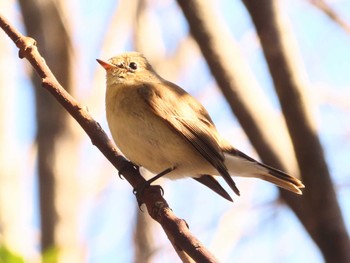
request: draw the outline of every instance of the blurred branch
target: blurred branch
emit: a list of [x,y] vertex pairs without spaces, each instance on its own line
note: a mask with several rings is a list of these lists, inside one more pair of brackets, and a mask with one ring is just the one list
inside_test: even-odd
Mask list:
[[134,49],[142,53],[147,57],[151,59],[151,63],[158,73],[166,79],[174,79],[178,77],[181,72],[186,72],[188,67],[191,67],[194,62],[200,57],[200,53],[196,44],[191,35],[189,35],[181,39],[176,48],[170,55],[166,53],[164,41],[162,37],[162,32],[160,26],[161,21],[156,16],[152,8],[153,7],[152,3],[146,0],[139,0],[138,3],[134,29],[133,27],[134,45]]
[[[78,219],[78,184],[74,173],[78,162],[78,139],[68,113],[46,92],[40,91],[41,81],[31,69],[30,78],[34,88],[36,112],[36,143],[38,151],[37,160],[37,171],[39,189],[41,236],[41,249],[43,253],[54,248],[58,251],[57,256],[57,262],[82,262],[77,229]],[[69,23],[64,23],[62,11],[54,0],[43,1],[33,0],[19,0],[22,15],[26,32],[37,40],[41,47],[41,51],[52,71],[69,92],[74,92],[72,81],[73,74],[72,57],[73,52]]]
[[[48,67],[38,51],[35,40],[29,37],[23,35],[10,25],[4,17],[0,16],[0,26],[12,40],[19,49],[19,57],[27,59],[42,80],[42,86],[52,94],[57,100],[81,126],[90,138],[92,142],[118,170],[122,172],[126,180],[135,188],[139,185],[146,182],[137,169],[119,153],[100,126],[90,115],[58,82]],[[218,262],[211,254],[189,231],[186,223],[182,220],[176,217],[161,194],[160,186],[152,186],[145,189],[141,197],[142,201],[146,205],[148,212],[153,219],[160,223],[171,242],[175,245],[175,249],[181,253],[186,253],[197,262]]]
[[[133,22],[135,19],[136,9],[137,5],[137,1],[117,1],[117,8],[113,9],[115,11],[111,16],[104,35],[100,44],[100,52],[99,56],[102,58],[105,58],[111,54],[115,54],[116,50],[120,50],[127,43],[130,38],[130,34]],[[100,105],[104,103],[105,94],[104,89],[100,89],[100,83],[105,80],[105,72],[101,70],[96,70],[101,68],[96,65],[96,69],[92,81],[89,79],[85,80],[86,84],[83,83],[83,87],[90,87],[89,94],[90,92],[89,98],[87,102],[92,113],[100,109],[105,109]],[[82,81],[80,78],[80,82]]]
[[314,125],[306,95],[307,82],[294,37],[287,23],[286,16],[282,14],[279,8],[280,0],[270,0],[262,2],[253,0],[243,0],[252,18],[261,42],[264,53],[282,109],[293,144],[301,173],[306,187],[303,198],[307,211],[304,225],[322,252],[327,262],[350,262],[350,241],[336,196],[321,144]]
[[[261,91],[259,86],[234,42],[229,31],[220,20],[220,16],[213,11],[216,9],[207,2],[196,0],[177,0],[189,24],[190,29],[202,52],[215,79],[228,102],[231,108],[260,157],[263,162],[277,168],[291,172],[295,177],[298,173],[295,158],[290,139],[284,122],[275,114],[265,96]],[[307,212],[302,199],[284,190],[279,189],[282,197],[292,209],[303,223],[307,218]],[[208,17],[215,17],[215,19],[208,19]]]
[[133,35],[134,39],[133,38],[134,45],[136,50],[144,54],[148,57],[152,57],[153,61],[151,62],[162,60],[165,55],[165,48],[164,41],[162,38],[161,27],[159,23],[156,19],[152,11],[151,7],[152,5],[146,0],[137,0],[137,10],[134,25]]
[[343,19],[340,16],[326,1],[322,0],[309,0],[309,2],[318,8],[328,16],[331,20],[337,24],[342,28],[349,34],[350,34],[350,24],[348,23]]
[[[199,46],[203,55],[207,62],[212,74],[229,104],[233,113],[234,113],[253,145],[264,162],[276,167],[283,168],[297,174],[296,165],[290,140],[284,123],[274,111],[255,79],[239,50],[225,24],[220,20],[220,16],[214,12],[215,8],[205,1],[193,0],[188,1],[182,0],[177,0],[189,24],[192,35]],[[283,149],[279,148],[280,143],[284,145]],[[217,19],[208,19],[208,17],[214,17]],[[281,150],[283,154],[279,156]]]
[[133,237],[134,243],[134,263],[149,263],[153,262],[153,257],[156,251],[153,233],[153,222],[147,214],[137,211],[136,217],[137,217],[135,224],[134,239]]
[[[189,24],[192,35],[196,40],[204,56],[213,75],[240,123],[263,162],[286,171],[289,161],[284,158],[290,154],[285,148],[291,142],[284,122],[274,119],[271,113],[270,106],[263,95],[259,92],[257,84],[253,81],[245,62],[237,50],[229,32],[224,23],[220,23],[220,16],[215,13],[213,7],[207,2],[196,0],[177,0]],[[303,169],[303,174],[309,178],[311,174],[315,175],[312,180],[305,179],[306,190],[306,196],[297,197],[280,189],[281,195],[297,216],[306,229],[316,242],[324,253],[333,246],[342,245],[338,249],[345,253],[349,253],[348,246],[343,246],[350,240],[344,234],[344,226],[329,178],[327,167],[325,164],[317,136],[310,134],[308,129],[303,130],[310,135],[309,141],[300,142],[297,149],[300,157],[300,153],[304,152],[304,157],[311,158],[321,158],[324,164],[320,166],[315,163],[307,161],[300,164]],[[305,136],[296,125],[303,126],[302,120],[306,121],[308,126],[308,120],[289,116],[289,123],[294,121],[293,127],[298,133],[299,139]],[[279,54],[275,44],[277,40],[270,36],[266,36],[269,41],[268,47],[273,54]],[[255,12],[259,13],[268,6],[267,2],[251,0],[256,5]],[[289,90],[285,86],[289,80],[293,80],[298,77],[294,75],[286,77],[283,82],[278,83],[280,89]],[[269,13],[260,15],[261,21],[270,21],[273,15]],[[322,231],[330,230],[328,239],[323,240],[322,236],[326,237],[326,233]],[[284,69],[282,64],[274,68],[279,72]],[[326,213],[325,209],[329,205],[334,208]],[[283,140],[277,141],[278,137],[284,135]],[[337,223],[330,225],[333,220],[339,223],[339,229]],[[292,105],[289,110],[297,110]],[[309,143],[315,143],[317,149]],[[285,99],[289,100],[290,96],[286,95]],[[209,21],[208,17],[216,17]],[[348,262],[342,260],[337,262]],[[308,200],[313,200],[311,204]],[[326,176],[318,176],[322,174]]]

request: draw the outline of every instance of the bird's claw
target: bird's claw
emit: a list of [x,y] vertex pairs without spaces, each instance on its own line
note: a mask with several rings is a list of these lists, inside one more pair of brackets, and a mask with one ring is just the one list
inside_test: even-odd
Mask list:
[[[125,164],[122,168],[121,166],[121,169],[118,170],[118,174],[119,178],[123,180],[124,179],[123,175],[122,175],[127,168],[127,167]],[[135,165],[133,165],[133,167],[135,170],[139,170],[139,166]]]
[[161,177],[177,168],[175,166],[166,169],[150,179],[146,181],[145,181],[133,189],[133,194],[136,196],[139,207],[142,212],[141,208],[140,208],[143,203],[142,199],[144,190],[147,188],[154,187],[160,188],[160,191],[162,196],[164,195],[164,191],[162,187],[158,185],[156,186],[151,186],[151,182],[152,183]]
[[118,174],[119,178],[123,180],[124,179],[122,175],[122,171],[120,170],[119,169]]
[[146,188],[150,188],[153,187],[159,189],[162,197],[164,194],[164,189],[159,185],[151,185],[149,181],[146,181],[133,189],[133,193],[136,197],[139,208],[142,212],[141,205],[145,202],[141,201],[143,200],[143,195]]

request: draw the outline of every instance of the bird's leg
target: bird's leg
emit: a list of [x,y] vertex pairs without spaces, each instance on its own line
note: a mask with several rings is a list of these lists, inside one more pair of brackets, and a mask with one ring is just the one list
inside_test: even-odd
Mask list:
[[171,167],[166,169],[155,176],[153,177],[148,180],[147,179],[147,184],[149,185],[158,179],[167,174],[171,172],[176,169],[175,165],[174,167]]
[[[174,166],[168,168],[151,178],[144,183],[140,185],[133,189],[133,193],[136,195],[138,203],[139,203],[139,208],[142,203],[140,200],[144,190],[148,187],[155,181],[165,175],[176,169],[176,167]],[[159,186],[163,195],[164,192],[163,189]]]
[[161,172],[148,180],[144,183],[139,186],[138,185],[135,189],[134,187],[133,193],[136,195],[141,192],[143,192],[144,189],[148,187],[155,181],[165,175],[176,169],[175,165],[174,167],[170,167]]

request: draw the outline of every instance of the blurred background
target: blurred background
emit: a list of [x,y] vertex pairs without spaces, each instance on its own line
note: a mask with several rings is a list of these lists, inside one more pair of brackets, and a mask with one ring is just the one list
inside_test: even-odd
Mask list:
[[[107,59],[125,51],[136,50],[144,53],[161,76],[181,86],[203,103],[223,136],[239,149],[252,156],[301,178],[306,186],[303,197],[287,193],[270,184],[253,179],[235,179],[242,195],[230,203],[193,180],[162,181],[166,199],[177,216],[186,220],[193,234],[222,262],[350,262],[349,238],[350,216],[350,73],[350,0],[245,0],[241,1],[159,0],[102,1],[62,0],[0,0],[0,12],[21,32],[36,39],[40,52],[62,85],[81,103],[109,134],[104,112],[105,72],[96,62],[96,58]],[[27,61],[18,59],[18,50],[5,34],[1,32],[0,44],[0,262],[90,262],[180,262],[162,229],[138,208],[130,185],[117,177],[117,172],[96,148],[80,127],[41,85],[40,80]]]

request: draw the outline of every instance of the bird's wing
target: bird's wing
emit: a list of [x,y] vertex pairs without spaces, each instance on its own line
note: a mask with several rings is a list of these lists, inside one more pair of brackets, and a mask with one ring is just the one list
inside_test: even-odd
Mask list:
[[224,155],[217,141],[216,134],[216,129],[204,107],[186,92],[174,84],[169,82],[160,82],[156,83],[150,83],[139,85],[138,92],[154,113],[168,123],[172,128],[186,139],[209,163],[213,165],[235,193],[239,196],[239,192],[224,163]]
[[209,175],[203,175],[197,178],[192,178],[206,186],[221,196],[229,201],[233,202],[232,198],[230,196],[226,191],[213,176]]

